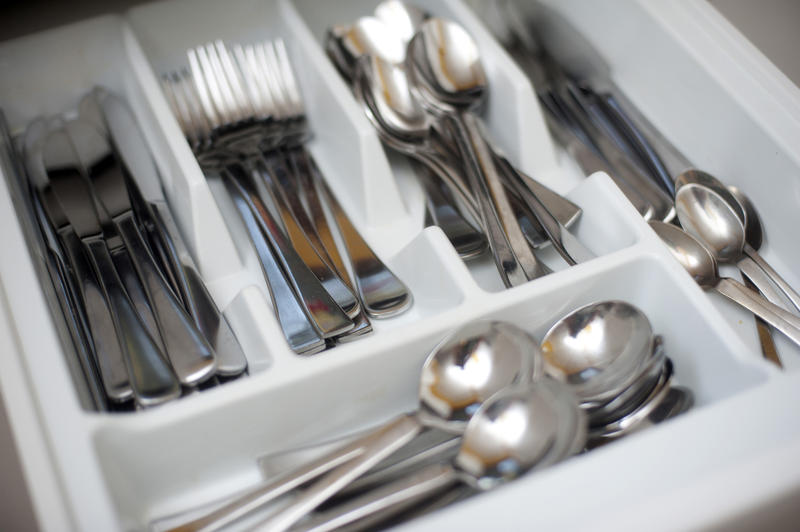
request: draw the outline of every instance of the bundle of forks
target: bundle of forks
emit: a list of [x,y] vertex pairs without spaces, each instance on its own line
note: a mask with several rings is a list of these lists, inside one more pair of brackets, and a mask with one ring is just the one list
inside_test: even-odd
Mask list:
[[[162,85],[170,106],[208,179],[221,179],[240,216],[260,262],[278,321],[291,350],[299,354],[314,354],[337,343],[354,340],[373,330],[369,318],[387,318],[404,312],[412,305],[412,296],[406,285],[384,264],[354,227],[305,146],[311,135],[305,117],[303,100],[283,41],[277,40],[244,46],[236,44],[229,49],[221,40],[188,50],[188,68],[162,76]],[[344,254],[336,241],[343,242]]]

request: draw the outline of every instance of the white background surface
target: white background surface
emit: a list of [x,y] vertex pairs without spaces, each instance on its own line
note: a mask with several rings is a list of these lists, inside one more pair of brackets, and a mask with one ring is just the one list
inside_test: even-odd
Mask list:
[[[797,52],[800,48],[800,0],[708,0],[728,18],[796,84],[800,85],[800,63],[797,59]],[[67,2],[19,2],[5,3],[0,11],[0,40],[4,40],[61,23],[78,20],[104,12],[123,9],[137,0],[113,0],[115,1]],[[0,473],[3,495],[0,499],[0,530],[34,530],[36,527],[16,454],[12,437],[9,433],[7,421],[0,392]],[[774,509],[778,513],[798,511],[791,503]],[[743,529],[752,529],[765,523],[740,523]]]

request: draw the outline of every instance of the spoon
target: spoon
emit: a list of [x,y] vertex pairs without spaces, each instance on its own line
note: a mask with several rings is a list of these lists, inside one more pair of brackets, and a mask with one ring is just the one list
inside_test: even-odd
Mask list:
[[473,322],[457,330],[442,341],[429,355],[423,365],[419,390],[420,408],[413,413],[399,416],[364,436],[274,481],[259,487],[207,515],[172,529],[176,531],[217,530],[262,507],[267,503],[301,485],[318,478],[311,486],[274,516],[273,524],[277,530],[288,527],[413,438],[425,427],[434,427],[457,434],[462,433],[469,419],[486,399],[506,387],[539,378],[542,373],[542,362],[536,342],[526,332],[511,324],[499,322]]
[[545,467],[576,453],[583,447],[586,437],[585,417],[568,387],[548,378],[527,385],[499,392],[483,405],[468,423],[457,455],[451,464],[434,464],[415,473],[326,512],[321,513],[297,530],[320,532],[334,530],[357,521],[380,514],[384,518],[413,501],[417,502],[457,483],[463,483],[472,490],[486,491],[516,478],[528,471]]
[[[533,178],[524,174],[511,165],[507,158],[494,146],[486,135],[482,134],[499,167],[498,169],[506,180],[512,184],[516,180],[521,181],[546,207],[547,211],[566,227],[570,227],[580,215],[581,211],[578,206],[540,184]],[[375,16],[393,29],[406,46],[423,22],[429,18],[430,14],[418,7],[399,0],[384,0],[374,10]]]
[[693,236],[699,240],[719,261],[734,263],[744,272],[763,293],[767,294],[773,291],[770,280],[789,298],[796,309],[800,311],[800,294],[793,290],[786,281],[781,278],[746,240],[745,234],[746,214],[737,200],[721,183],[709,185],[698,182],[689,182],[678,185],[675,203],[681,225]]
[[605,301],[584,306],[572,312],[557,322],[545,335],[541,345],[546,373],[552,377],[568,383],[584,407],[600,406],[617,396],[638,378],[643,367],[653,352],[653,332],[649,320],[637,307],[622,301]]
[[[760,219],[757,212],[747,196],[735,186],[730,185],[726,187],[738,202],[745,213],[745,241],[758,252],[763,242],[763,231]],[[774,342],[771,331],[765,322],[759,318],[755,317],[756,326],[761,345],[763,355],[779,367],[783,367]],[[744,275],[743,282],[749,289],[758,289],[748,276]],[[765,293],[765,297],[778,305],[778,300],[774,299],[775,294]]]
[[667,246],[671,253],[703,289],[713,289],[749,310],[783,333],[800,346],[800,318],[775,305],[735,280],[719,276],[716,261],[711,253],[693,237],[676,226],[651,220],[649,224]]
[[450,129],[464,162],[470,188],[474,191],[480,211],[480,221],[486,233],[497,268],[505,285],[515,286],[549,273],[549,269],[536,259],[525,239],[510,204],[489,150],[481,136],[476,117],[471,112],[483,103],[487,90],[487,80],[481,64],[477,46],[467,32],[457,24],[443,19],[431,18],[421,24],[418,31],[409,43],[406,58],[407,70],[413,93],[425,110],[438,119],[446,129]]

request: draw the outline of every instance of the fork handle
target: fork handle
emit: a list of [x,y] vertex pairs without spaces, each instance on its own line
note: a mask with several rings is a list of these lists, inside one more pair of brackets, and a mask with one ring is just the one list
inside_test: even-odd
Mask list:
[[352,267],[357,289],[368,315],[375,318],[387,318],[406,311],[412,303],[412,295],[403,282],[383,263],[366,242],[349,219],[324,180],[315,169],[314,177],[321,185],[345,245]]

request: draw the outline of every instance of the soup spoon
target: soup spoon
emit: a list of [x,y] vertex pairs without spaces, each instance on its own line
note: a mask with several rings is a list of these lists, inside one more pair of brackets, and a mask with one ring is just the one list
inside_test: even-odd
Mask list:
[[647,317],[636,307],[624,301],[606,301],[587,305],[576,310],[559,320],[544,336],[541,344],[546,374],[568,383],[585,408],[589,408],[602,405],[617,396],[639,378],[653,351],[654,341],[653,330]]
[[469,422],[463,436],[460,449],[451,464],[434,464],[406,477],[317,516],[297,529],[316,532],[330,531],[363,519],[373,518],[378,514],[385,518],[414,501],[420,501],[460,482],[475,491],[485,491],[516,478],[533,469],[539,469],[568,457],[583,448],[586,440],[586,418],[568,387],[550,379],[543,379],[527,385],[499,392],[484,404]]
[[775,305],[735,280],[719,276],[716,261],[711,253],[696,239],[676,226],[651,220],[649,224],[667,246],[671,253],[703,289],[713,289],[749,310],[780,331],[800,346],[800,318]]
[[323,456],[283,477],[255,489],[210,513],[172,529],[178,531],[218,530],[259,509],[276,498],[310,481],[316,481],[274,517],[274,524],[279,530],[289,526],[415,437],[425,427],[434,427],[456,434],[462,433],[468,421],[486,399],[506,387],[536,379],[542,374],[542,363],[537,344],[526,332],[511,324],[500,322],[473,322],[462,327],[443,340],[431,353],[423,364],[419,390],[420,408],[413,413],[400,416],[358,439]]

